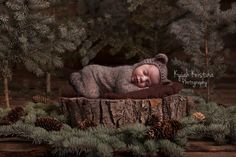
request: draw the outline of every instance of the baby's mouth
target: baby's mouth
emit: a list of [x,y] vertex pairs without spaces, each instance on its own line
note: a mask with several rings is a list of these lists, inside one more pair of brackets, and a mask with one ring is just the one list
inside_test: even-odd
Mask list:
[[138,84],[140,81],[137,76],[133,76],[131,79],[132,82],[136,84]]

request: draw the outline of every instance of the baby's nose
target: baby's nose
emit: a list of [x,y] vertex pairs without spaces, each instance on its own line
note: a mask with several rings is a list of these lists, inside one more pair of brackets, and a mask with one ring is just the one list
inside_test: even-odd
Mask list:
[[148,79],[146,78],[148,77],[144,76],[142,77],[141,78],[141,82],[144,82]]

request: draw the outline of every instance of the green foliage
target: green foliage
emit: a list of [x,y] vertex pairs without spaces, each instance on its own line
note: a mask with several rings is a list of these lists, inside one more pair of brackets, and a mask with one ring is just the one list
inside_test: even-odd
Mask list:
[[11,110],[8,108],[6,109],[0,108],[0,118],[5,117],[3,116],[7,115],[7,113]]
[[[169,141],[170,140],[159,140],[159,148],[161,152],[168,156],[178,157],[181,156],[185,156],[184,151],[184,149],[174,143]],[[172,149],[169,149],[170,148]]]
[[[201,0],[197,1],[193,0],[179,0],[178,2],[179,10],[183,10],[189,13],[183,18],[171,24],[171,32],[182,42],[184,49],[184,53],[188,56],[189,60],[182,61],[178,59],[173,59],[173,64],[180,67],[184,72],[187,68],[190,72],[192,70],[197,73],[201,72],[201,73],[205,72],[207,74],[212,74],[215,76],[212,78],[205,78],[205,81],[209,79],[208,85],[212,90],[214,87],[213,85],[215,81],[222,77],[226,69],[226,65],[224,60],[227,50],[224,45],[223,38],[226,34],[235,32],[236,30],[235,24],[236,10],[235,4],[233,4],[231,9],[225,10],[220,10],[220,0]],[[208,96],[210,93],[208,91]]]
[[[6,126],[0,126],[0,136],[16,136],[25,138],[33,140],[33,142],[37,144],[46,143],[52,146],[52,153],[58,156],[66,156],[69,154],[74,154],[76,155],[85,154],[88,156],[113,156],[113,151],[128,151],[138,155],[156,154],[159,150],[159,148],[165,148],[165,151],[162,152],[169,156],[168,152],[171,152],[172,147],[166,148],[167,144],[174,146],[179,149],[173,142],[169,142],[159,143],[157,141],[146,139],[146,133],[147,127],[140,123],[125,126],[117,129],[112,128],[108,128],[102,125],[98,125],[97,127],[89,128],[86,130],[81,130],[74,128],[72,128],[65,123],[60,131],[48,131],[44,129],[39,127],[35,127],[34,123],[36,118],[50,115],[57,110],[57,107],[53,105],[48,105],[40,103],[36,103],[29,102],[25,108],[26,116],[19,121],[13,124]],[[176,156],[182,153],[177,152]],[[175,153],[175,150],[172,150],[172,153]]]
[[194,98],[196,104],[197,102],[197,105],[196,112],[200,112],[204,114],[206,118],[202,121],[198,121],[190,117],[183,118],[181,122],[185,128],[181,131],[184,131],[187,137],[200,139],[201,138],[206,138],[214,140],[217,144],[224,144],[230,141],[235,143],[235,133],[234,131],[235,127],[234,122],[235,124],[235,120],[234,118],[236,114],[234,105],[233,107],[230,107],[227,108],[220,106],[213,102],[206,103],[202,98],[196,97]]
[[53,17],[42,14],[42,11],[49,7],[50,4],[46,1],[25,0],[21,1],[9,0],[3,0],[1,6],[0,21],[1,25],[0,30],[1,37],[0,42],[0,53],[1,59],[0,59],[2,67],[4,67],[1,72],[4,77],[11,77],[12,70],[12,66],[20,63],[24,64],[27,69],[33,71],[39,75],[43,73],[42,69],[40,69],[37,63],[43,63],[48,56],[40,49],[42,45],[40,38],[50,31],[48,25],[53,22]]
[[236,116],[235,115],[231,117],[230,124],[230,138],[232,143],[236,143]]
[[86,36],[86,32],[84,28],[84,25],[81,19],[76,19],[78,20],[70,21],[66,21],[65,23],[61,24],[56,23],[56,22],[51,25],[50,26],[51,31],[47,33],[44,44],[42,48],[44,52],[47,52],[48,56],[47,60],[40,66],[45,72],[51,72],[55,71],[55,68],[61,68],[63,65],[62,54],[69,51],[75,51],[80,45],[83,41]]
[[99,52],[103,50],[113,55],[120,53],[127,59],[138,56],[140,58],[152,57],[158,53],[170,53],[177,49],[179,46],[172,34],[169,33],[169,25],[183,16],[186,12],[177,10],[176,1],[170,0],[164,1],[140,0],[136,1],[130,0],[124,1],[106,0],[102,1],[94,0],[90,1],[84,1],[88,11],[88,14],[83,18],[87,23],[87,27],[88,37],[85,42],[82,43],[82,47],[78,49],[77,58],[81,59],[82,65],[88,64]]
[[27,113],[27,114],[24,119],[25,123],[29,123],[31,124],[35,123],[37,117],[50,116],[55,118],[62,122],[66,123],[67,121],[67,120],[64,115],[58,113],[59,105],[57,104],[51,105],[47,104],[39,103],[28,102],[26,105],[25,110]]
[[[1,72],[2,76],[11,78],[12,72],[12,67],[16,64],[24,65],[26,69],[34,73],[38,76],[42,75],[46,72],[53,72],[55,68],[59,68],[63,66],[62,53],[69,51],[75,51],[85,38],[86,34],[82,20],[78,18],[78,19],[71,21],[64,21],[63,24],[58,22],[53,12],[51,14],[48,10],[51,4],[54,5],[60,2],[56,1],[36,0],[25,0],[21,1],[9,0],[1,1],[0,24],[0,58]],[[52,11],[55,8],[51,7]]]
[[140,6],[132,11],[131,18],[135,26],[142,30],[135,32],[133,41],[134,39],[135,48],[143,51],[146,55],[153,56],[158,53],[170,53],[174,51],[180,47],[169,31],[170,25],[177,20],[181,18],[186,14],[185,11],[178,10],[178,8],[176,4],[176,0],[169,1],[169,0],[165,1],[157,0],[159,1],[146,0],[144,1],[130,1],[130,7],[135,6]]
[[206,118],[202,121],[198,121],[191,117],[184,117],[181,121],[183,128],[177,132],[177,134],[172,141],[164,139],[155,140],[147,138],[146,131],[150,128],[139,123],[132,124],[115,129],[116,128],[108,128],[102,125],[95,127],[88,128],[87,130],[80,130],[76,128],[72,128],[64,123],[62,129],[59,131],[48,131],[39,127],[35,127],[34,123],[36,118],[39,117],[49,116],[53,113],[58,117],[63,116],[57,113],[58,106],[39,103],[35,104],[36,103],[29,102],[25,109],[26,116],[14,124],[6,126],[0,126],[0,136],[17,136],[33,140],[33,142],[38,144],[43,143],[49,144],[52,148],[52,153],[57,156],[66,156],[70,154],[93,156],[113,156],[114,151],[126,151],[131,152],[136,155],[156,155],[157,153],[161,153],[167,156],[185,156],[183,147],[187,145],[188,139],[196,139],[205,138],[214,140],[218,144],[223,144],[227,142],[235,142],[235,124],[236,107],[232,107],[226,108],[219,106],[213,102],[207,103],[201,98],[197,97],[192,97],[197,104],[196,112],[202,112]]
[[127,2],[129,5],[128,10],[131,12],[136,10],[138,6],[144,5],[142,4],[145,3],[145,0],[127,0]]

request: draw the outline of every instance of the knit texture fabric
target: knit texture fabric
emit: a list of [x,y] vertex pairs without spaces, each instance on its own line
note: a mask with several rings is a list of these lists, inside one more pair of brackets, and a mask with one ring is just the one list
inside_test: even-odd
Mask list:
[[151,64],[156,66],[159,70],[160,74],[160,78],[161,84],[166,84],[172,82],[166,77],[168,76],[168,72],[166,64],[168,63],[168,58],[165,54],[159,53],[161,54],[157,54],[154,58],[150,58],[144,59],[144,60],[140,62],[135,64],[134,67],[135,68],[136,68],[144,64]]
[[70,78],[70,82],[76,91],[78,96],[83,96],[89,98],[97,98],[104,94],[105,93],[111,92],[120,93],[125,93],[142,89],[131,83],[131,76],[134,69],[134,66],[124,66],[112,67],[97,65],[88,65],[78,72],[75,72],[71,74]]
[[98,98],[104,94],[105,93],[113,92],[116,93],[126,93],[139,90],[144,89],[139,87],[132,83],[131,82],[131,77],[134,70],[137,67],[144,64],[152,64],[158,67],[159,70],[161,75],[161,84],[163,84],[171,82],[171,81],[167,79],[167,69],[166,64],[168,60],[167,56],[163,54],[159,54],[153,58],[146,59],[132,66],[124,65],[126,66],[111,67],[99,65],[89,65],[85,67],[81,70],[77,72],[72,73],[70,77],[70,82],[73,87],[77,93],[77,96],[83,96],[89,98]]

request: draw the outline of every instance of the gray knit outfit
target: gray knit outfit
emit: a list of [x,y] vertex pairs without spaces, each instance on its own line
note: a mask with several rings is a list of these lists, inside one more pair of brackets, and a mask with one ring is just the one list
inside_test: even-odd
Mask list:
[[170,82],[167,78],[167,71],[166,64],[168,60],[167,56],[163,54],[159,54],[153,58],[146,59],[136,64],[130,66],[126,65],[124,66],[112,67],[97,65],[88,65],[78,72],[75,72],[71,74],[70,78],[70,82],[71,84],[77,92],[78,96],[83,96],[89,98],[97,98],[101,96],[102,94],[110,92],[121,93],[125,93],[142,89],[131,82],[131,78],[133,70],[137,67],[144,64],[152,64],[158,67],[161,75],[161,83],[164,82]]

